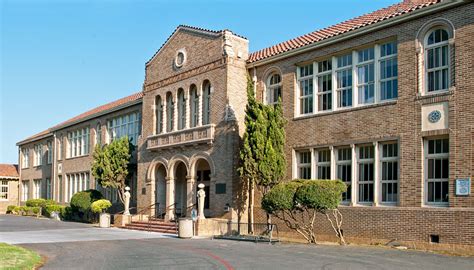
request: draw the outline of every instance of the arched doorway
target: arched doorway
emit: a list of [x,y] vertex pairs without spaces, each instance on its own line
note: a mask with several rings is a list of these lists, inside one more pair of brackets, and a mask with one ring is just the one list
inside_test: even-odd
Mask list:
[[163,217],[165,213],[166,203],[166,174],[167,176],[166,168],[162,165],[160,164],[155,167],[155,204],[156,202],[155,209],[155,214],[156,216],[161,218]]
[[178,217],[186,216],[187,200],[187,175],[188,175],[186,166],[183,162],[179,162],[176,166],[174,175],[175,177],[174,181],[175,185],[174,192],[175,212]]
[[[211,172],[211,168],[207,160],[201,158],[196,161],[195,169],[196,171],[196,183],[194,192],[195,196],[197,196],[198,187],[197,186],[201,183],[205,185],[205,186],[204,190],[206,195],[204,203],[204,211],[206,216],[210,215],[209,214],[210,204],[210,188]],[[196,203],[198,199],[196,197],[196,201]]]

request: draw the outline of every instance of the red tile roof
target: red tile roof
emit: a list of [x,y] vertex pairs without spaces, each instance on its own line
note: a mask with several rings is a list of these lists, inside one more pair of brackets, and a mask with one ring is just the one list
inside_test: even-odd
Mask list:
[[57,129],[61,127],[67,126],[69,124],[75,123],[79,121],[84,120],[89,117],[93,116],[126,104],[141,99],[143,96],[143,92],[139,92],[112,102],[106,104],[92,109],[79,115],[74,117],[59,124],[51,128],[52,129]]
[[11,178],[17,178],[19,177],[18,170],[18,165],[12,164],[0,164],[0,178],[4,177]]
[[249,55],[248,63],[255,62],[261,60],[308,45],[316,43],[320,41],[358,29],[365,26],[369,25],[395,17],[441,2],[441,0],[407,0],[393,5],[343,22],[329,27],[306,34],[261,50],[254,52]]

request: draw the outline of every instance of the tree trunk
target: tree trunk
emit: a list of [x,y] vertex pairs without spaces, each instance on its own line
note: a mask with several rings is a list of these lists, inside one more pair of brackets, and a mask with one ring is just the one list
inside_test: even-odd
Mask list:
[[248,226],[248,232],[249,234],[253,234],[254,230],[253,228],[254,218],[254,185],[252,180],[250,184],[249,182],[249,191],[250,195],[249,197],[249,201]]

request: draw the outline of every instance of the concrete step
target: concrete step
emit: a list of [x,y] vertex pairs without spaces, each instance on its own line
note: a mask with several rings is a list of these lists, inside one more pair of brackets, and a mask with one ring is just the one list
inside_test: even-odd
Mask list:
[[145,229],[150,228],[159,229],[163,229],[176,230],[177,226],[173,225],[157,224],[150,224],[136,223],[132,223],[130,224],[125,225],[127,226],[131,226],[143,228]]
[[129,224],[121,228],[125,229],[132,230],[146,231],[162,233],[173,234],[177,234],[177,230],[175,229],[164,229],[150,228],[146,228],[138,226],[134,226],[134,225]]

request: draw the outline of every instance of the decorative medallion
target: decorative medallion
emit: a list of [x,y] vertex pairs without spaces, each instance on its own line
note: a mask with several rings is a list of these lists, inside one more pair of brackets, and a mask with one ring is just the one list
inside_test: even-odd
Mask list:
[[175,66],[178,68],[182,67],[185,64],[186,60],[186,53],[185,49],[181,49],[177,51],[174,62]]
[[428,114],[428,118],[429,122],[434,123],[438,122],[441,118],[442,116],[440,111],[439,110],[435,110],[433,111]]

